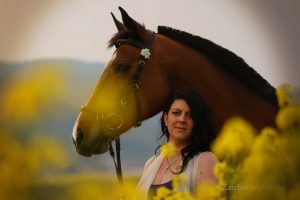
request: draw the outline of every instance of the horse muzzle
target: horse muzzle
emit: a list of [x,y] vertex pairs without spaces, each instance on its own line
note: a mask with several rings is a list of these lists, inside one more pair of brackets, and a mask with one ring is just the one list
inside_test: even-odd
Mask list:
[[79,154],[83,156],[89,157],[93,155],[94,154],[101,154],[107,152],[109,149],[109,139],[108,139],[101,135],[88,142],[83,132],[80,128],[77,128],[75,133],[73,133],[73,135],[72,139],[78,153]]

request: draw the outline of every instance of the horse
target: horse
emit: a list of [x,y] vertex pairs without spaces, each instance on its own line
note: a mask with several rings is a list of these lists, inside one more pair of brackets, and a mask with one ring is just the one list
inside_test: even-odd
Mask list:
[[274,119],[278,109],[275,89],[260,75],[241,58],[234,53],[204,38],[186,32],[159,25],[157,33],[147,29],[128,15],[124,9],[119,7],[123,22],[118,21],[115,16],[111,14],[118,31],[108,42],[108,47],[117,47],[111,58],[106,64],[105,68],[91,96],[81,110],[73,128],[72,137],[78,153],[84,156],[89,156],[106,152],[110,149],[110,142],[124,133],[132,127],[141,125],[141,122],[155,115],[161,111],[168,97],[178,90],[192,89],[198,92],[208,105],[212,113],[214,129],[218,132],[226,120],[233,116],[240,116],[251,122],[259,130],[266,126],[275,126]]

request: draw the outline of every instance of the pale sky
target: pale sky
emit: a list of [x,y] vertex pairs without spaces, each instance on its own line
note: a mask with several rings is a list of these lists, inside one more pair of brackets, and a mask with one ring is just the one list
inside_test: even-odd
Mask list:
[[120,20],[118,6],[122,6],[132,18],[144,24],[148,28],[156,31],[158,25],[164,25],[192,33],[208,39],[234,52],[241,57],[275,87],[283,83],[289,83],[300,88],[299,78],[300,66],[299,57],[300,53],[299,40],[300,31],[299,22],[300,16],[299,12],[300,6],[297,0],[282,1],[278,0],[243,0],[153,0],[128,0],[124,1],[118,0],[11,0],[0,0],[0,61],[20,61],[43,58],[71,58],[95,62],[105,62],[111,57],[112,51],[105,48],[108,40],[116,31],[109,12],[113,12]]

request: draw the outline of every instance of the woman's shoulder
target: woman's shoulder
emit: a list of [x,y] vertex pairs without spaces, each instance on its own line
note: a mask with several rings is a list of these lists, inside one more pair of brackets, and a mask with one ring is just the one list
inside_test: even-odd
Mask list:
[[216,155],[212,152],[210,151],[205,151],[198,154],[200,157],[200,154],[202,158],[205,159],[217,159]]
[[146,162],[144,168],[144,170],[148,168],[149,164],[150,166],[152,162],[158,157],[160,156],[158,155],[154,155],[150,157]]
[[214,153],[210,152],[211,151],[201,152],[198,162],[198,167],[196,179],[196,183],[199,184],[203,182],[217,183],[218,181],[214,173],[214,168],[218,162],[218,160]]
[[218,160],[215,154],[209,151],[204,151],[206,152],[200,152],[202,153],[198,154],[199,157],[198,162],[198,166],[202,168],[211,167],[218,163]]
[[157,156],[158,155],[154,155],[149,158],[148,159],[145,164],[146,165],[147,165],[153,161]]

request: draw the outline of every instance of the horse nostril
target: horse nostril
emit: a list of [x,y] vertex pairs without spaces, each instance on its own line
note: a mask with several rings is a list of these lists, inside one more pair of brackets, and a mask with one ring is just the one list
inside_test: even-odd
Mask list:
[[82,143],[84,139],[84,135],[82,130],[78,128],[76,132],[76,145],[78,146]]

